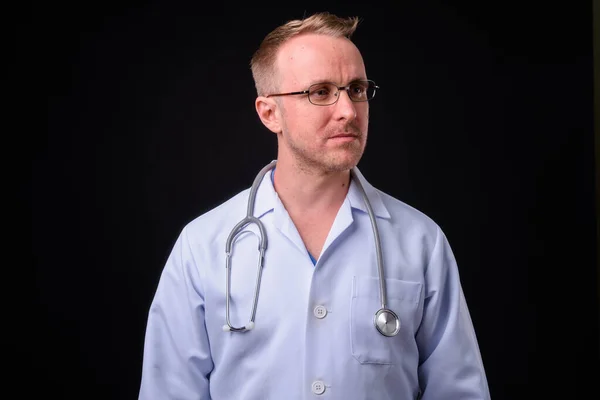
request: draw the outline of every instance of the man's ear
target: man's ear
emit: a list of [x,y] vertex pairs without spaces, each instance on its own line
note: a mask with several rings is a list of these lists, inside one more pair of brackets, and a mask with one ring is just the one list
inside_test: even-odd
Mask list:
[[263,96],[258,96],[255,101],[255,107],[258,115],[262,122],[268,129],[277,134],[282,132],[280,117],[281,117],[281,113],[279,111],[277,102],[273,99],[268,98]]

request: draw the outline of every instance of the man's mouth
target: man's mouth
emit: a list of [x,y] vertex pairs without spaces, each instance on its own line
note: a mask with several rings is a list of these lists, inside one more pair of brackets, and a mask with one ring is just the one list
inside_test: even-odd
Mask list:
[[343,134],[338,134],[331,137],[331,139],[338,138],[358,138],[358,135],[349,133],[341,133]]

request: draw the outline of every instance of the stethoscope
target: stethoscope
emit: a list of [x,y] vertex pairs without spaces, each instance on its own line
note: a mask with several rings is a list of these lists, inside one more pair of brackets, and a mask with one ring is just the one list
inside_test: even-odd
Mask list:
[[[257,190],[265,174],[276,166],[276,159],[269,164],[262,168],[256,177],[250,190],[247,209],[247,216],[234,226],[228,238],[226,244],[226,323],[222,329],[227,332],[243,332],[252,330],[255,325],[255,318],[265,252],[267,247],[267,237],[265,228],[261,221],[253,215]],[[256,224],[260,232],[258,249],[259,253],[255,291],[251,316],[248,324],[240,328],[232,326],[230,320],[230,284],[232,245],[235,239],[248,224]],[[399,332],[400,326],[400,320],[396,313],[386,307],[387,298],[385,281],[384,277],[383,260],[379,235],[375,217],[372,208],[365,191],[357,175],[356,166],[350,171],[354,182],[360,190],[369,215],[375,242],[378,268],[381,308],[375,313],[373,321],[378,332],[387,337],[395,336]]]

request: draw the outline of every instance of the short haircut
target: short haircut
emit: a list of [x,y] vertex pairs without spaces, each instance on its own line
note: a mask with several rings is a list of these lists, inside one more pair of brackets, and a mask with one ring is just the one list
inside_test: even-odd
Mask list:
[[276,65],[277,54],[281,46],[286,42],[292,38],[306,33],[320,34],[335,37],[344,37],[350,40],[359,22],[358,17],[354,17],[342,18],[327,12],[320,12],[306,18],[289,21],[270,32],[264,39],[252,58],[250,64],[258,96],[270,95],[277,90],[277,85],[275,81],[277,76]]

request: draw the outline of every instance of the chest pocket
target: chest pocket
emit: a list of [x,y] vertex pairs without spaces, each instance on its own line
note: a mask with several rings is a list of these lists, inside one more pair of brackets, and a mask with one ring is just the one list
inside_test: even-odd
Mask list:
[[350,322],[351,348],[352,356],[362,364],[395,364],[408,355],[416,356],[415,330],[420,320],[419,312],[422,294],[422,283],[386,278],[387,307],[396,313],[400,320],[400,329],[397,335],[392,337],[385,337],[377,331],[374,322],[375,314],[381,307],[379,284],[379,279],[375,277],[355,276],[353,280]]

